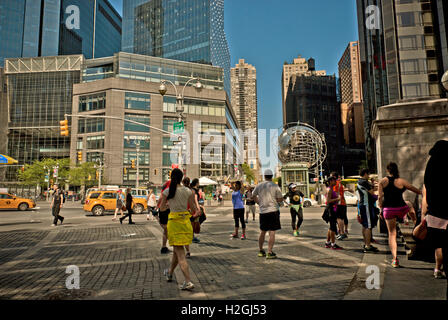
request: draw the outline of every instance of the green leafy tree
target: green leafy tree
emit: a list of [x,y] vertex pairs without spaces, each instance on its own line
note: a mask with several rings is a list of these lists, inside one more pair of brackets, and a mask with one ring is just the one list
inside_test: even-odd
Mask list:
[[20,169],[18,171],[18,178],[24,185],[29,186],[33,186],[37,185],[46,186],[45,177],[50,169],[50,175],[49,179],[52,179],[55,183],[56,179],[53,175],[53,169],[57,166],[59,167],[58,172],[58,181],[65,181],[69,178],[70,164],[70,159],[66,158],[67,159],[45,159],[41,161],[36,160],[33,164],[24,166],[24,170]]
[[248,164],[244,163],[243,165],[242,163],[242,168],[248,182],[251,184],[255,181],[255,175],[253,171]]
[[95,163],[91,162],[86,162],[78,166],[71,169],[69,175],[69,184],[76,186],[80,186],[84,185],[88,187],[91,187],[97,184],[96,175],[96,170],[94,167]]

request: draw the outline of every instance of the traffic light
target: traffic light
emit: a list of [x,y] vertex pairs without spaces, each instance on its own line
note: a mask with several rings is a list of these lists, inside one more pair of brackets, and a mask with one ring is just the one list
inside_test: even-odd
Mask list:
[[128,174],[127,173],[127,168],[125,167],[124,166],[123,171],[124,175]]
[[133,169],[137,168],[135,166],[135,160],[133,160],[132,159],[131,164],[132,169]]
[[78,151],[77,154],[79,163],[80,162],[82,161],[82,151]]
[[154,169],[154,175],[157,175],[157,169]]
[[68,120],[63,120],[61,121],[60,122],[60,131],[61,129],[60,134],[61,136],[65,136],[68,137],[69,135],[69,133]]
[[97,170],[96,175],[96,180],[100,179],[99,178],[99,173]]

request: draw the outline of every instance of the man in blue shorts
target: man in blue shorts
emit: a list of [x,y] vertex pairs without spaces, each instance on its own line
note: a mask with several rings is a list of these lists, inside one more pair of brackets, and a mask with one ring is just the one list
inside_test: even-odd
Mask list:
[[378,220],[377,209],[374,205],[375,200],[374,195],[374,191],[372,186],[369,181],[369,173],[368,169],[362,169],[360,173],[361,178],[358,182],[356,191],[358,199],[358,220],[361,224],[363,228],[364,247],[364,253],[374,253],[380,251],[371,244],[372,234],[372,230],[377,224]]

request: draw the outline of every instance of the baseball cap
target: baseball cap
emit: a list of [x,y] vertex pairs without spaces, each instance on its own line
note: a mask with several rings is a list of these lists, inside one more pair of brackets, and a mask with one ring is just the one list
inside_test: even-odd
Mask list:
[[297,186],[295,183],[292,183],[288,186],[290,190],[291,189],[298,187]]
[[273,173],[271,169],[266,169],[264,172],[264,176],[273,176]]

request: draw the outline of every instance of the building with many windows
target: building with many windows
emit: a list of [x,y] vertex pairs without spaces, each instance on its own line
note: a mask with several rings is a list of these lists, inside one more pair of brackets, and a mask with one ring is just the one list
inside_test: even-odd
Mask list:
[[232,105],[239,123],[240,128],[250,136],[250,139],[246,140],[244,146],[244,153],[245,151],[244,161],[253,169],[257,176],[259,176],[260,166],[258,151],[258,145],[257,92],[257,81],[256,68],[250,64],[246,63],[244,59],[240,59],[238,64],[233,68],[231,70],[231,97]]
[[375,144],[371,134],[372,123],[377,116],[377,111],[379,107],[404,101],[410,101],[418,99],[434,99],[446,97],[446,93],[440,85],[440,80],[445,70],[448,70],[448,50],[447,45],[448,23],[448,3],[443,0],[357,0],[358,24],[364,108],[364,121],[367,157],[372,168],[375,163]]
[[[311,125],[324,135],[328,150],[327,160],[324,162],[323,169],[328,173],[331,171],[341,171],[342,169],[340,154],[341,140],[341,125],[339,105],[337,98],[336,87],[336,76],[327,76],[325,71],[315,71],[314,64],[314,59],[307,60],[299,57],[293,64],[294,69],[289,69],[290,65],[286,64],[283,67],[282,87],[284,94],[283,125],[288,126],[291,124],[295,124],[299,121]],[[285,89],[285,82],[289,84]]]
[[107,0],[13,0],[0,0],[0,37],[2,44],[0,48],[0,66],[2,66],[5,58],[32,57],[83,54],[87,58],[110,56],[121,49],[121,17]]
[[[7,91],[6,79],[3,68],[0,68],[0,114],[2,115],[0,118],[0,154],[7,154],[7,141],[8,115],[7,102],[7,98],[6,89]],[[0,181],[4,181],[5,177],[6,168],[0,168]]]
[[[70,153],[70,138],[60,136],[60,121],[64,119],[64,114],[70,114],[72,109],[72,99],[73,85],[80,82],[81,76],[81,68],[84,59],[82,55],[67,56],[6,59],[5,66],[7,105],[7,112],[2,114],[2,121],[8,120],[7,133],[7,154],[18,161],[20,165],[31,164],[36,160],[42,160],[46,158],[67,158]],[[6,181],[17,181],[16,168],[9,168],[6,177]]]
[[[222,68],[206,65],[120,52],[109,58],[86,60],[82,72],[82,81],[74,86],[72,111],[71,146],[70,154],[72,159],[77,159],[77,153],[81,150],[83,157],[82,161],[94,161],[101,160],[106,166],[104,175],[107,182],[116,185],[136,186],[137,174],[136,162],[138,161],[140,186],[147,184],[160,185],[168,179],[173,165],[178,165],[178,138],[172,135],[174,123],[179,121],[176,111],[176,95],[173,87],[167,83],[167,92],[163,97],[159,92],[160,80],[169,80],[173,82],[180,94],[184,89],[185,129],[189,135],[190,143],[184,146],[182,165],[189,177],[207,176],[222,183],[235,175],[234,162],[228,161],[230,152],[235,161],[241,145],[240,137],[224,130],[238,130],[237,121],[224,88]],[[191,85],[184,86],[190,79],[199,77],[203,87],[199,91]],[[114,119],[88,118],[76,117],[76,116],[106,116],[135,121],[135,123]],[[210,145],[216,139],[221,140],[222,144]],[[215,138],[205,134],[214,132]],[[152,127],[150,128],[137,124],[141,123]],[[234,146],[234,148],[226,150],[226,146]],[[210,159],[206,158],[208,152],[212,155]],[[131,168],[134,160],[135,168]]]
[[123,0],[123,22],[122,51],[132,53],[141,54],[184,61],[208,64],[224,68],[224,85],[226,90],[230,95],[230,54],[224,28],[224,0],[181,0],[177,1],[163,0]]
[[366,159],[365,154],[364,122],[362,98],[362,86],[359,55],[359,46],[357,41],[349,43],[340,60],[338,65],[339,73],[339,90],[340,102],[341,124],[343,137],[344,171],[345,175],[358,175],[359,168],[362,162]]

